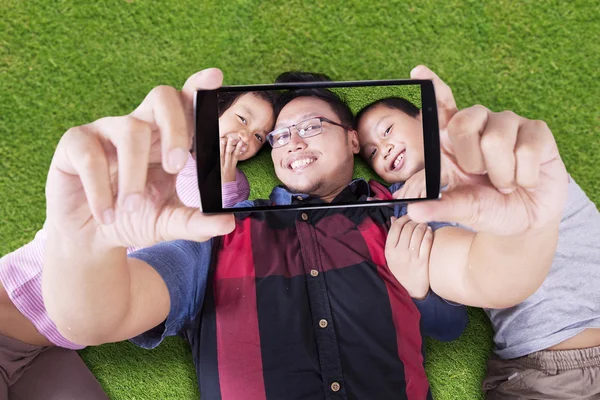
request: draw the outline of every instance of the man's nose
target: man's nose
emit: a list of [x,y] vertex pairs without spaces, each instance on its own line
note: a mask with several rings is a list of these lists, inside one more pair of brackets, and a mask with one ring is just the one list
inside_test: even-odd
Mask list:
[[288,152],[289,151],[290,152],[305,149],[307,146],[305,139],[299,136],[297,132],[293,132],[290,139]]

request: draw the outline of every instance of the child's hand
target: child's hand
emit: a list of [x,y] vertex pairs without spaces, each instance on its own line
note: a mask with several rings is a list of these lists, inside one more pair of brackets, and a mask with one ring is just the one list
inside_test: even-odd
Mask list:
[[393,193],[393,198],[398,199],[407,199],[426,198],[426,177],[424,169],[414,174],[414,175],[409,178],[399,190]]
[[412,298],[420,300],[424,299],[427,295],[429,290],[429,258],[433,240],[433,234],[431,229],[427,224],[423,223],[418,224],[410,220],[408,216],[404,216],[399,219],[392,217],[392,222],[391,227],[388,233],[385,250],[385,254],[389,268],[399,282],[407,291]]
[[222,183],[232,182],[236,180],[236,167],[244,144],[242,140],[230,138],[225,139],[221,139],[220,142],[221,166]]

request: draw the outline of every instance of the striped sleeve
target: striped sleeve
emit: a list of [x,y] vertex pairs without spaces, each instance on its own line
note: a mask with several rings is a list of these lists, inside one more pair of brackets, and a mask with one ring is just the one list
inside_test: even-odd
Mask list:
[[227,182],[222,185],[222,190],[223,208],[232,208],[237,204],[242,202],[248,199],[250,194],[250,188],[249,183],[246,176],[241,170],[237,169],[236,172],[236,182]]

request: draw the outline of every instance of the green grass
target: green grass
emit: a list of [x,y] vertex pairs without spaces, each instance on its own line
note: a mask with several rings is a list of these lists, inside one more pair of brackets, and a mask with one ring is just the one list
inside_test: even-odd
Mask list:
[[[6,254],[31,240],[44,221],[44,182],[55,144],[67,128],[105,116],[131,112],[151,88],[162,83],[179,87],[192,72],[215,65],[224,71],[226,84],[268,83],[284,70],[301,69],[326,73],[339,80],[408,78],[410,69],[421,62],[431,67],[452,87],[459,107],[481,103],[498,112],[507,108],[530,118],[546,120],[554,133],[567,168],[596,204],[600,204],[600,114],[599,109],[600,22],[598,1],[439,1],[385,2],[354,0],[305,2],[297,0],[284,2],[236,1],[79,1],[1,0],[0,11],[0,254]],[[177,338],[150,352],[125,343],[81,351],[84,358],[113,399],[193,399],[198,397],[189,349]],[[481,311],[470,310],[471,324],[460,341],[445,345],[427,340],[427,369],[436,399],[480,399],[480,383],[491,346],[491,329]]]

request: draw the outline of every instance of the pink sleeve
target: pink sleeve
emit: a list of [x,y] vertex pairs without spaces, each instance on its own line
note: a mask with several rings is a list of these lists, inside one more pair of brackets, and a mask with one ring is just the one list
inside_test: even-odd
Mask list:
[[187,163],[177,176],[176,183],[176,190],[182,203],[189,207],[200,207],[200,197],[197,178],[196,162],[190,153]]
[[238,203],[248,199],[250,194],[250,188],[248,180],[244,173],[240,170],[236,168],[236,181],[224,183],[222,186],[222,190],[223,208],[230,208],[234,206]]

